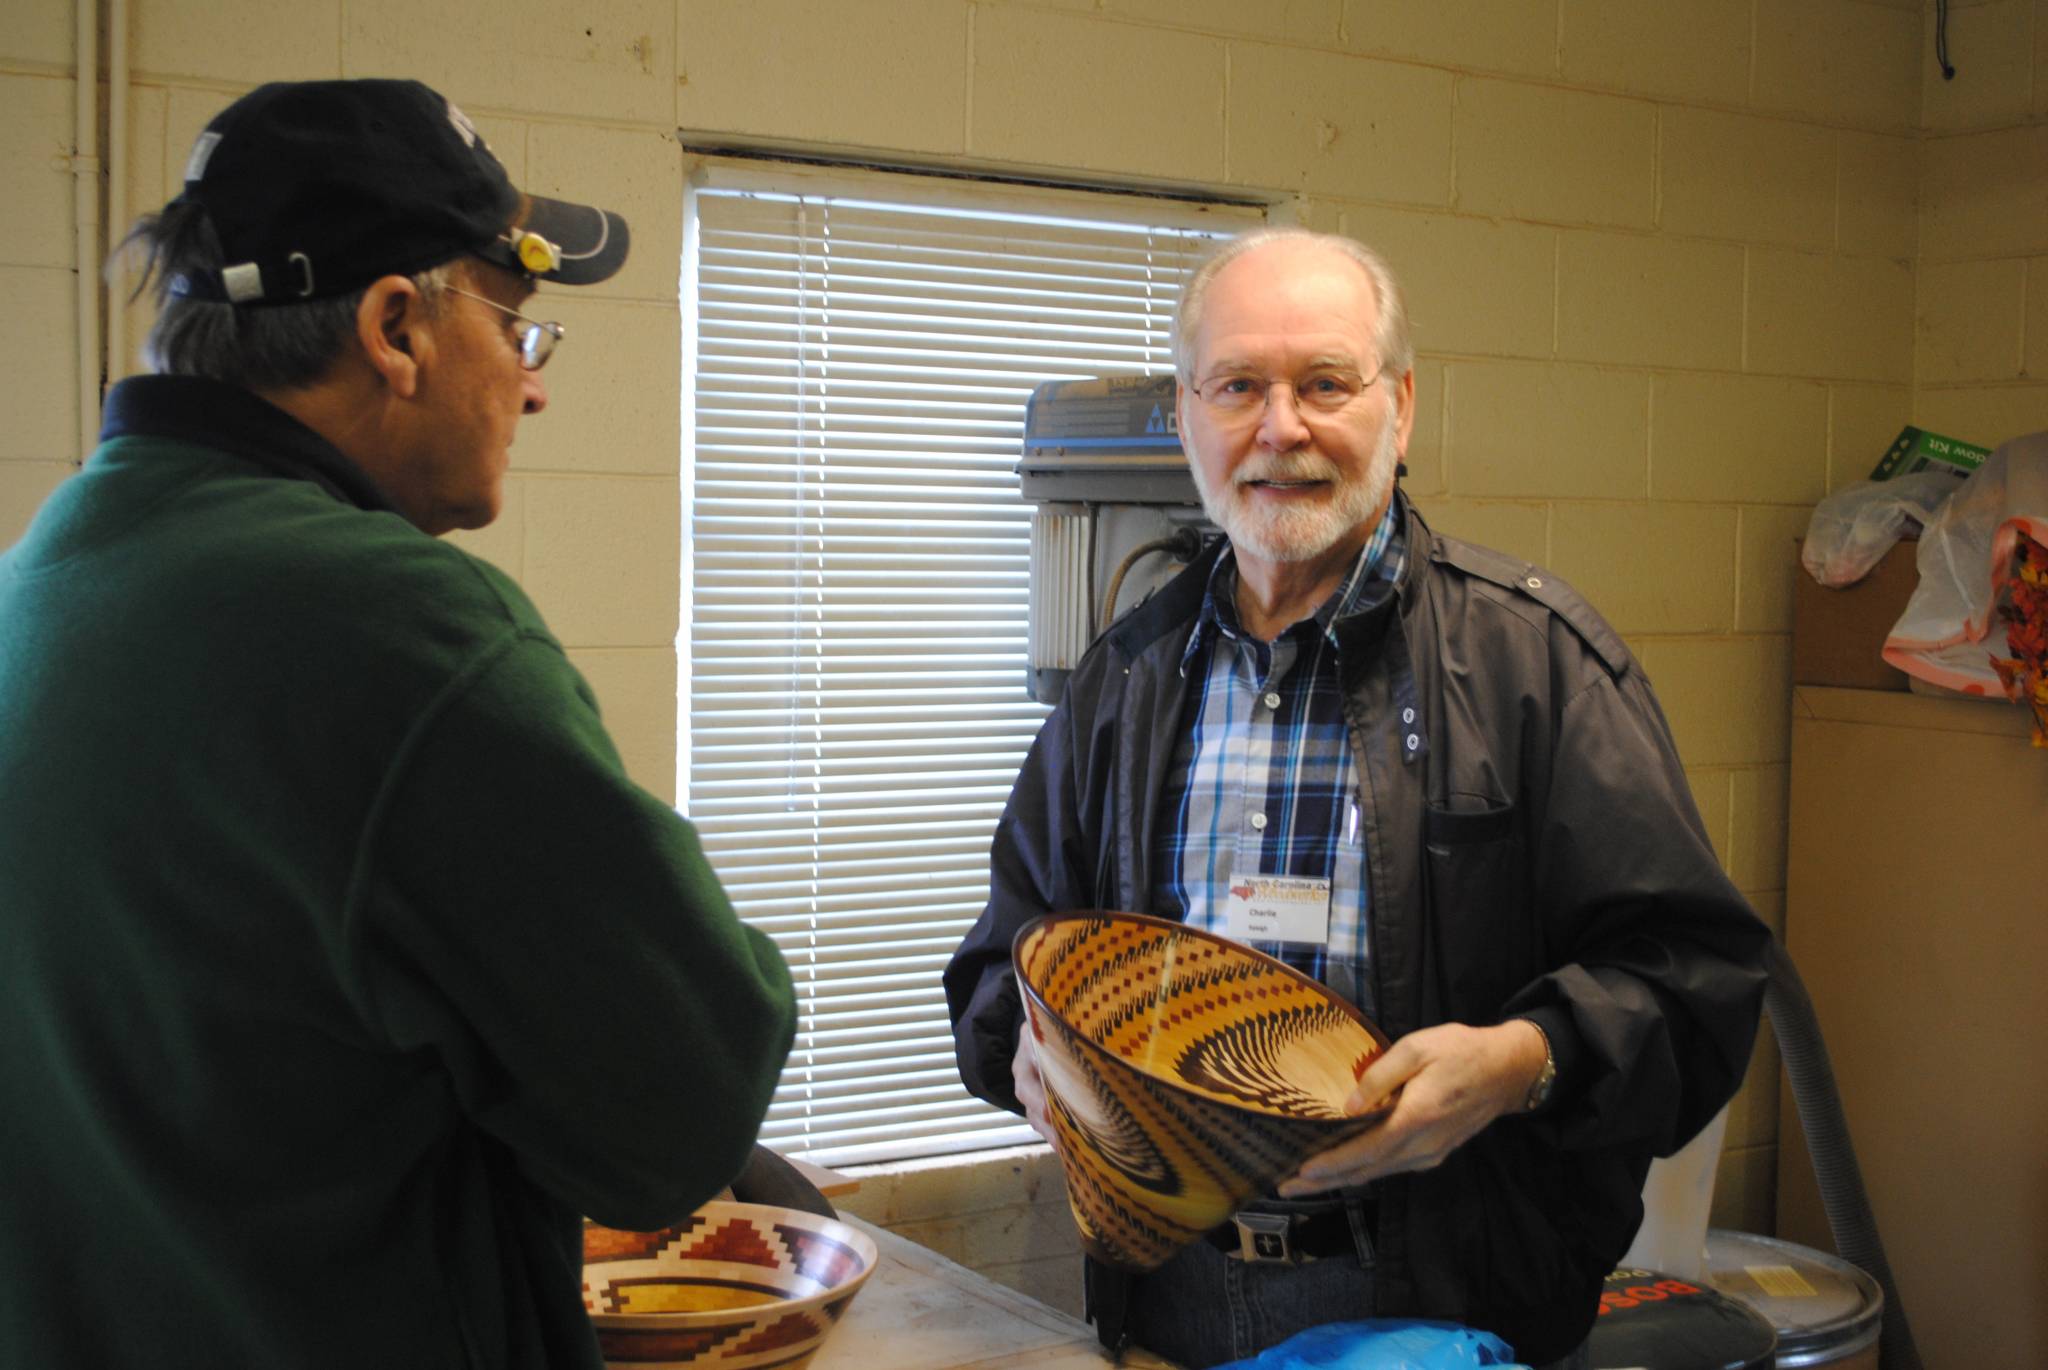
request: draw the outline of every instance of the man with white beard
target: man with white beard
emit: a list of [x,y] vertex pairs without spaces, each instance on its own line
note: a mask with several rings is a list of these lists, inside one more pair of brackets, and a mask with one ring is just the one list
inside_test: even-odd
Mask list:
[[[1008,954],[1018,927],[1046,911],[1111,907],[1177,920],[1255,945],[1343,994],[1395,1040],[1359,1079],[1352,1110],[1395,1097],[1386,1121],[1308,1161],[1271,1194],[1143,1276],[1088,1262],[1089,1311],[1106,1346],[1140,1345],[1190,1368],[1241,1359],[1314,1325],[1391,1315],[1446,1319],[1498,1333],[1530,1364],[1581,1367],[1602,1282],[1635,1235],[1648,1160],[1673,1152],[1709,1121],[1740,1084],[1758,1023],[1767,932],[1720,870],[1643,670],[1601,617],[1547,571],[1433,532],[1394,484],[1415,420],[1413,355],[1400,288],[1379,256],[1351,239],[1266,228],[1226,243],[1190,280],[1175,328],[1179,428],[1205,508],[1227,537],[1093,644],[1023,766],[993,846],[990,903],[945,972],[963,1081],[1054,1140]],[[1251,921],[1249,876],[1284,876],[1289,895]]]

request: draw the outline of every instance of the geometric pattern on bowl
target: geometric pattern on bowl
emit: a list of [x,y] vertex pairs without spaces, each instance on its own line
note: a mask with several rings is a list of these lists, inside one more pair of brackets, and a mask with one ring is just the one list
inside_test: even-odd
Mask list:
[[1353,1115],[1342,1108],[1359,1075],[1389,1044],[1385,1035],[1346,1000],[1272,957],[1201,930],[1142,915],[1090,911],[1039,916],[1019,930],[1012,953],[1081,1244],[1097,1260],[1136,1271],[1152,1270],[1292,1172],[1306,1157],[1366,1129],[1391,1111],[1390,1101]]
[[608,1366],[645,1370],[687,1366],[697,1370],[759,1370],[806,1365],[878,1263],[873,1239],[848,1224],[799,1210],[731,1201],[712,1201],[675,1226],[648,1233],[627,1232],[586,1222],[584,1230],[583,1300]]

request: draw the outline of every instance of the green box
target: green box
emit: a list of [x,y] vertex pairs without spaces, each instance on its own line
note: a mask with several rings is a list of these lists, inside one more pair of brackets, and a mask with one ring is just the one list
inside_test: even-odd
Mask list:
[[1930,468],[1941,470],[1962,479],[1973,473],[1990,454],[1991,450],[1907,425],[1893,442],[1871,474],[1871,479],[1880,481]]

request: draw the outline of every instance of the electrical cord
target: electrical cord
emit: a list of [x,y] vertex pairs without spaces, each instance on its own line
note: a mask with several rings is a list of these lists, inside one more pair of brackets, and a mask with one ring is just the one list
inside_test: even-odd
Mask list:
[[1953,80],[1956,74],[1956,69],[1948,60],[1947,37],[1948,0],[1936,0],[1935,9],[1935,52],[1944,80]]

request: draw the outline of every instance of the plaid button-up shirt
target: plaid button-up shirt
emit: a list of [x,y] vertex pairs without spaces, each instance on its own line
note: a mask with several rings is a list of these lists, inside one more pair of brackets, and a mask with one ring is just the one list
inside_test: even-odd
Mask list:
[[1392,501],[1343,584],[1315,613],[1267,644],[1241,630],[1235,604],[1237,573],[1232,553],[1219,557],[1181,663],[1182,674],[1198,680],[1165,790],[1153,867],[1160,875],[1152,896],[1156,913],[1223,934],[1228,888],[1236,875],[1283,875],[1326,880],[1331,888],[1327,944],[1255,943],[1257,947],[1336,989],[1367,1013],[1372,1012],[1364,849],[1354,765],[1342,709],[1336,622],[1380,604],[1392,592],[1407,562],[1396,500]]

